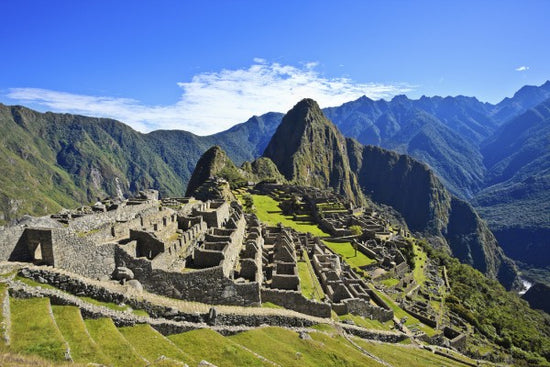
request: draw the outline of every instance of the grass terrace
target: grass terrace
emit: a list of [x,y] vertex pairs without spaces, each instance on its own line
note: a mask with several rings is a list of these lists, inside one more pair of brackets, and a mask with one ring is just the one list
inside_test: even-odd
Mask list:
[[342,256],[347,263],[353,268],[360,268],[364,266],[368,265],[376,261],[368,257],[359,251],[355,255],[355,250],[350,242],[336,242],[325,240],[323,240],[326,246],[330,248],[334,252]]
[[413,244],[413,249],[415,256],[415,268],[413,271],[413,275],[415,280],[417,284],[422,285],[426,280],[426,276],[424,271],[425,269],[427,258],[427,254],[415,241]]
[[92,339],[86,330],[86,326],[77,306],[52,306],[52,308],[56,323],[64,338],[69,344],[72,359],[76,362],[85,363],[93,362],[108,365],[112,364],[109,358],[103,354],[98,345]]
[[285,226],[295,229],[297,231],[305,233],[311,233],[316,236],[323,237],[329,237],[330,235],[318,228],[318,226],[313,222],[311,222],[307,216],[300,217],[295,221],[292,216],[283,215],[282,211],[279,207],[277,201],[269,196],[265,195],[256,195],[256,194],[252,196],[256,214],[259,220],[270,225],[274,226],[281,222]]
[[167,336],[172,342],[191,357],[195,361],[189,361],[190,365],[197,365],[197,363],[204,359],[211,363],[220,366],[234,367],[249,366],[273,366],[263,361],[252,353],[244,349],[234,342],[212,330],[208,329],[199,329],[180,334]]
[[355,325],[370,329],[385,330],[392,330],[394,324],[392,320],[383,323],[377,320],[373,320],[363,317],[351,314],[347,314],[339,316],[339,320],[343,321],[345,320],[349,320],[353,321]]
[[324,298],[324,293],[315,273],[308,256],[307,253],[304,253],[304,261],[297,261],[298,270],[298,274],[300,279],[300,284],[302,295],[307,298],[315,300],[320,301]]
[[146,361],[138,355],[132,346],[121,334],[115,326],[112,320],[108,318],[102,318],[100,319],[92,319],[84,320],[89,333],[94,340],[103,352],[110,357],[115,367],[116,366],[146,366]]
[[11,325],[10,338],[11,342],[10,347],[12,351],[24,354],[33,354],[54,361],[65,361],[66,344],[50,313],[50,302],[48,298],[14,299],[10,297]]
[[154,361],[163,355],[172,359],[189,363],[191,358],[184,353],[169,340],[162,335],[147,324],[139,324],[131,327],[122,327],[118,329],[127,341],[144,357],[150,361]]
[[282,366],[295,366],[299,367],[318,366],[381,366],[380,364],[366,356],[347,342],[344,338],[337,336],[331,336],[323,333],[315,332],[310,333],[311,339],[300,339],[299,334],[290,330],[275,327],[266,327],[248,331],[230,337],[228,338],[252,350],[266,358]]
[[389,297],[385,294],[376,290],[371,287],[371,289],[379,295],[389,306],[394,312],[395,317],[397,317],[400,321],[403,317],[407,317],[407,320],[405,324],[408,328],[417,328],[425,333],[429,336],[433,336],[437,333],[434,329],[426,325],[422,324],[420,320],[411,315],[397,305],[394,300]]
[[[355,343],[374,355],[394,366],[423,367],[444,367],[463,366],[458,362],[454,361],[445,357],[434,354],[430,351],[415,347],[373,342],[362,339],[361,338],[353,337]],[[469,363],[473,363],[475,366],[475,361],[469,359]]]

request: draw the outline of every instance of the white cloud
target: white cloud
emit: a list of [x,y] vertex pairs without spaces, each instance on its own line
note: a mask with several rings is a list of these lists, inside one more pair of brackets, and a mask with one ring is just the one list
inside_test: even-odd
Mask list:
[[182,89],[182,96],[176,104],[162,106],[148,106],[134,99],[99,96],[80,95],[37,88],[14,88],[9,90],[8,97],[21,103],[27,103],[48,108],[56,112],[66,112],[117,119],[130,125],[135,129],[145,132],[157,129],[183,129],[202,135],[211,134],[228,128],[237,123],[245,121],[253,115],[259,115],[270,111],[285,112],[300,100],[307,97],[315,99],[321,107],[336,106],[364,95],[373,99],[388,98],[412,90],[410,86],[402,84],[357,83],[348,78],[326,78],[315,71],[317,63],[309,62],[300,67],[271,63],[257,57],[249,68],[197,74],[188,82],[177,83]]
[[521,72],[529,70],[531,68],[528,66],[521,66],[519,67],[518,67],[514,70]]

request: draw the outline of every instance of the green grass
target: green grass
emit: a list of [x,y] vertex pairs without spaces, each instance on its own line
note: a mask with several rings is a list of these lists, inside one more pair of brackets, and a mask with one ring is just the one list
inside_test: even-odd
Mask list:
[[33,287],[41,287],[47,289],[54,289],[58,290],[57,288],[51,285],[45,283],[41,283],[31,279],[17,275],[18,276],[15,276],[14,280],[21,281],[21,282]]
[[167,336],[172,341],[182,350],[195,360],[194,364],[190,365],[196,365],[199,361],[204,360],[219,366],[237,367],[244,366],[272,366],[261,360],[253,354],[245,350],[228,338],[226,338],[212,330],[208,329],[199,329],[180,334]]
[[300,261],[297,263],[300,282],[301,291],[303,296],[309,299],[320,301],[324,298],[324,293],[320,284],[315,274],[307,253],[303,253],[304,261]]
[[388,278],[383,280],[379,283],[381,283],[387,287],[393,287],[399,283],[399,280],[395,278]]
[[[6,294],[5,292],[7,287],[8,286],[4,283],[0,283],[0,305],[3,305],[4,298]],[[4,335],[6,327],[6,325],[4,322],[3,312],[0,312],[0,335]],[[4,338],[0,336],[0,347],[3,347],[5,344]]]
[[333,251],[338,254],[342,256],[349,265],[354,268],[359,268],[363,266],[368,265],[374,262],[376,260],[371,259],[359,251],[355,255],[355,250],[350,242],[335,242],[324,240],[323,242]]
[[300,232],[307,233],[311,233],[316,236],[323,237],[327,237],[331,235],[319,229],[317,225],[311,221],[299,219],[295,221],[292,216],[287,216],[283,215],[281,210],[278,205],[278,202],[269,196],[265,195],[258,195],[254,194],[252,197],[256,211],[255,212],[259,220],[270,225],[274,226],[281,222],[285,226],[290,227]]
[[297,333],[289,330],[276,327],[267,327],[248,331],[229,337],[231,339],[282,366],[298,366],[302,367],[313,366],[381,366],[376,362],[369,358],[353,347],[344,339],[339,336],[330,336],[323,333],[314,332],[310,333],[311,339],[300,339]]
[[99,306],[103,306],[116,311],[120,311],[125,312],[130,311],[134,314],[138,316],[149,316],[147,312],[143,310],[135,310],[130,307],[131,306],[126,305],[122,306],[112,302],[108,302],[100,301],[90,297],[84,296],[80,296],[79,298],[88,303]]
[[457,362],[423,349],[395,344],[377,343],[354,337],[354,341],[364,349],[394,366],[421,367],[442,367],[465,366],[462,364]]
[[53,311],[57,325],[63,336],[69,344],[73,361],[85,363],[91,362],[109,365],[111,362],[101,351],[98,345],[92,339],[87,332],[85,323],[82,318],[78,307],[72,306],[52,306]]
[[426,281],[425,268],[427,259],[427,255],[421,248],[418,244],[414,243],[413,245],[413,249],[415,256],[415,268],[413,271],[413,275],[415,280],[417,284],[421,285]]
[[397,305],[391,298],[387,296],[383,293],[375,290],[371,287],[389,306],[393,310],[396,317],[401,320],[403,317],[407,317],[405,324],[408,328],[417,328],[425,333],[429,336],[433,336],[437,333],[434,329],[426,325],[422,324],[420,320],[411,315]]
[[112,320],[108,318],[103,318],[99,319],[94,319],[84,320],[89,333],[104,354],[109,358],[110,358],[114,366],[145,366],[146,362],[137,354],[131,345],[116,328]]
[[330,333],[334,333],[337,331],[336,329],[333,325],[327,324],[316,324],[315,326],[314,324],[311,328],[316,330]]
[[356,315],[350,314],[340,315],[339,318],[341,320],[352,320],[355,324],[355,325],[363,327],[368,329],[387,330],[391,330],[394,324],[392,320],[383,323],[377,320],[373,320],[363,317]]
[[188,363],[191,359],[168,339],[155,330],[148,324],[139,324],[131,327],[123,327],[119,328],[120,332],[131,345],[144,357],[150,361],[154,361],[163,355],[166,357],[182,362],[181,361]]
[[50,314],[49,298],[14,299],[10,297],[11,321],[10,346],[12,351],[27,354],[33,354],[54,361],[64,361],[66,348],[63,337]]
[[284,309],[284,307],[280,306],[270,302],[263,302],[260,307],[267,308]]

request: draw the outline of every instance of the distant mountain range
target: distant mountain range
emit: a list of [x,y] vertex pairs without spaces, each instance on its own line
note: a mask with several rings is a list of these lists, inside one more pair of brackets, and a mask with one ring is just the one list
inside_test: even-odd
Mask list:
[[[528,263],[546,265],[550,249],[550,213],[548,193],[550,178],[548,169],[550,81],[540,86],[525,86],[514,95],[493,106],[470,97],[423,97],[415,101],[399,95],[390,101],[374,101],[365,97],[338,107],[323,109],[324,114],[337,126],[344,136],[354,138],[361,144],[370,144],[407,154],[429,165],[447,188],[459,199],[466,199],[478,209],[508,253],[514,257]],[[192,172],[201,154],[214,145],[219,145],[237,165],[253,160],[262,154],[282,120],[284,114],[272,113],[256,116],[223,132],[202,138],[186,131],[158,131],[142,134],[117,121],[65,114],[41,113],[19,106],[0,105],[0,124],[3,133],[0,137],[0,165],[3,174],[0,178],[0,223],[13,220],[24,214],[44,214],[109,195],[128,194],[144,187],[154,187],[164,195],[183,195]]]

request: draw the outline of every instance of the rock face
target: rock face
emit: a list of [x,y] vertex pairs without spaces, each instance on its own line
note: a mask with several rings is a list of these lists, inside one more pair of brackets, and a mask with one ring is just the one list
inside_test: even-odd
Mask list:
[[471,265],[493,278],[497,278],[509,289],[517,283],[517,272],[514,264],[503,253],[490,230],[468,203],[455,197],[447,191],[441,182],[427,166],[406,155],[401,155],[375,146],[364,146],[351,139],[345,139],[331,122],[325,117],[314,101],[307,99],[297,104],[285,117],[263,154],[272,159],[284,176],[290,181],[300,185],[329,188],[357,202],[362,194],[358,190],[378,202],[392,206],[402,214],[411,230],[441,237],[452,253],[462,261]]
[[550,286],[540,283],[536,283],[521,297],[529,303],[531,308],[536,309],[540,309],[550,314]]
[[345,139],[331,122],[324,116],[317,103],[311,99],[304,99],[297,104],[286,114],[265,150],[264,156],[272,160],[286,179],[298,185],[311,186],[322,188],[333,188],[336,192],[345,196],[360,204],[363,198],[356,177],[350,170]]

